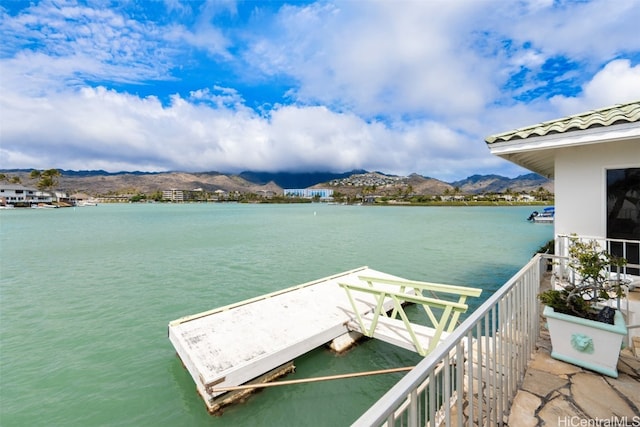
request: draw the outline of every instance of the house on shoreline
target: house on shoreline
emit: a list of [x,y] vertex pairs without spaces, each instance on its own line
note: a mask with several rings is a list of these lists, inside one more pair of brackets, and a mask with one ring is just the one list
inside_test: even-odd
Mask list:
[[42,203],[47,204],[52,203],[53,199],[52,195],[50,193],[41,191],[35,188],[25,186],[18,184],[12,184],[0,183],[0,206],[28,207]]

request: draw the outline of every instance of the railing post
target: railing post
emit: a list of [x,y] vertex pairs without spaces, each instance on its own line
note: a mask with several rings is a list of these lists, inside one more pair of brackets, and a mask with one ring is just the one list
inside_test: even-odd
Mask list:
[[411,393],[410,397],[409,412],[409,417],[408,421],[409,427],[419,427],[418,418],[418,406],[417,402],[418,398],[418,394],[415,388]]

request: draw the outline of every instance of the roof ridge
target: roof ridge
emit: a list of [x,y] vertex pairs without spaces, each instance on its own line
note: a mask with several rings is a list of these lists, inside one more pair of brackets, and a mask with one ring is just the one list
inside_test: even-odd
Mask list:
[[562,133],[579,130],[583,130],[595,127],[605,127],[625,123],[640,122],[640,100],[636,100],[630,102],[617,104],[556,119],[547,121],[505,132],[488,136],[484,139],[487,144],[512,140],[517,139],[524,139],[535,136],[543,136],[552,133]]

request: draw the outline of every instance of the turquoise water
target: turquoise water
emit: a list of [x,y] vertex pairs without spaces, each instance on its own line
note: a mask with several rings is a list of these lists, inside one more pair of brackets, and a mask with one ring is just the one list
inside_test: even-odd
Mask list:
[[[405,278],[482,287],[484,299],[520,269],[538,248],[552,238],[553,226],[529,223],[525,220],[534,207],[365,207],[316,204],[286,205],[195,204],[189,205],[120,205],[77,208],[0,211],[0,422],[1,426],[348,426],[400,378],[400,374],[273,388],[259,392],[242,404],[228,408],[222,416],[208,416],[187,371],[182,366],[167,337],[167,325],[170,320],[366,265]],[[340,357],[321,347],[296,361],[296,371],[289,379],[413,365],[420,360],[415,354],[370,339]]]

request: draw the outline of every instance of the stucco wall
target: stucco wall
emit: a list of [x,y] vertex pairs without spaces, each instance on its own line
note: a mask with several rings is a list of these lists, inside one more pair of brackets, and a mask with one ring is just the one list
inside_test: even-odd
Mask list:
[[584,236],[599,237],[606,237],[606,170],[636,167],[640,167],[640,139],[602,144],[594,144],[558,150],[556,155],[555,166],[555,178],[554,182],[556,206],[555,223],[555,234],[567,234],[576,233]]

